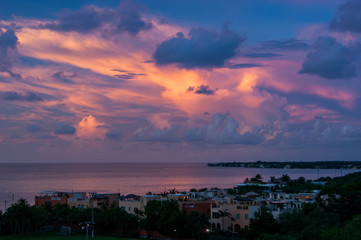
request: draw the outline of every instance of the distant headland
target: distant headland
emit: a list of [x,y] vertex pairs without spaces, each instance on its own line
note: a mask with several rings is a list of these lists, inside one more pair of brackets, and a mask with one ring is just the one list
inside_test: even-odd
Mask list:
[[281,169],[279,168],[292,169],[361,169],[361,161],[314,161],[304,162],[300,161],[286,162],[279,162],[273,161],[275,162],[263,161],[258,161],[256,162],[228,162],[210,163],[206,164],[210,167],[231,167],[254,168],[276,168]]

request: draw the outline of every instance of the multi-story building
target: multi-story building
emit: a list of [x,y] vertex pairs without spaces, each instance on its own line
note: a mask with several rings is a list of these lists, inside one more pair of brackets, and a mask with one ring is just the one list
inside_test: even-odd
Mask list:
[[67,203],[71,209],[73,207],[81,209],[89,207],[89,200],[85,192],[73,192],[69,193],[69,198],[67,199]]
[[215,202],[214,202],[211,200],[205,201],[197,201],[179,202],[179,203],[181,211],[187,215],[188,215],[192,212],[197,212],[202,213],[209,217],[210,218],[212,205],[215,206],[216,206]]
[[241,201],[234,200],[223,203],[219,202],[216,206],[211,208],[211,217],[210,221],[212,231],[216,230],[229,231],[234,233],[239,231],[242,228],[249,226],[249,221],[253,218],[255,213],[261,207],[262,203],[253,199],[245,199]]
[[93,193],[90,198],[89,201],[89,207],[105,209],[109,208],[118,207],[118,203],[120,195],[119,193],[107,193],[101,194]]
[[131,194],[120,198],[118,204],[119,208],[123,209],[124,210],[128,213],[135,214],[137,214],[137,210],[143,211],[144,213],[145,207],[149,201],[154,200],[164,200],[158,195],[148,195],[142,196],[142,197]]
[[141,201],[142,198],[139,196],[133,194],[129,194],[119,199],[119,208],[120,208],[131,214],[137,214],[137,210],[143,211],[144,213],[144,201]]
[[40,196],[35,196],[35,206],[39,207],[42,206],[48,206],[53,207],[58,204],[66,204],[68,203],[69,193],[65,192],[51,191],[44,191],[40,193]]

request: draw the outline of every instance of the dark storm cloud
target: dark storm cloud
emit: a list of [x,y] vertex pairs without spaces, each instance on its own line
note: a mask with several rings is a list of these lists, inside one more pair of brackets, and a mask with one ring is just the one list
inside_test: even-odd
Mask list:
[[271,49],[275,49],[294,50],[301,50],[308,49],[310,46],[304,41],[296,39],[288,39],[286,40],[274,40],[264,41],[260,42],[262,48]]
[[348,48],[335,40],[334,38],[330,37],[319,37],[316,42],[314,47],[314,51],[310,52],[307,56],[307,60],[303,63],[302,68],[299,73],[304,74],[304,73],[316,75],[324,78],[331,79],[336,79],[349,78],[357,76],[356,67],[351,63],[355,56],[353,52]]
[[214,95],[216,90],[214,90],[210,89],[208,85],[200,85],[202,86],[194,87],[189,87],[187,90],[187,92],[192,92],[197,94],[210,95]]
[[[16,49],[16,47],[18,43],[18,39],[15,34],[14,30],[10,29],[7,29],[4,33],[1,29],[0,32],[0,71],[3,72],[9,72],[13,77],[13,74],[15,74],[11,72],[11,68],[15,60],[14,57]],[[14,75],[15,78],[17,76],[15,75]]]
[[73,127],[73,126],[65,124],[66,123],[58,123],[55,129],[54,133],[58,135],[75,134],[76,130],[77,129]]
[[123,135],[120,131],[116,130],[112,130],[108,131],[105,135],[107,138],[107,139],[111,140],[118,141],[122,140],[123,136]]
[[349,0],[340,6],[337,12],[332,20],[330,21],[329,25],[329,29],[341,32],[351,32],[360,33],[361,31],[361,1],[357,0]]
[[211,67],[222,67],[227,60],[235,56],[237,49],[244,40],[240,35],[224,27],[222,32],[218,32],[201,28],[192,28],[189,32],[189,38],[186,38],[182,32],[176,33],[176,37],[171,38],[161,43],[157,48],[153,55],[155,60],[158,65],[175,64],[182,68]]
[[40,27],[51,29],[52,30],[65,32],[74,31],[82,33],[88,33],[101,28],[106,25],[110,27],[109,31],[112,33],[127,33],[133,36],[137,35],[141,30],[147,30],[152,28],[152,24],[142,19],[141,12],[145,9],[142,5],[128,1],[120,3],[116,9],[108,8],[100,8],[92,5],[83,7],[83,8],[77,11],[70,11],[70,10],[62,12],[57,22],[46,24]]
[[30,123],[26,125],[26,130],[30,132],[35,133],[41,131],[42,128],[40,128],[42,127],[36,124],[30,124]]
[[43,101],[43,98],[40,96],[36,94],[31,92],[23,93],[18,92],[14,91],[7,91],[5,92],[0,92],[0,98],[4,100],[13,101],[25,101],[32,102]]

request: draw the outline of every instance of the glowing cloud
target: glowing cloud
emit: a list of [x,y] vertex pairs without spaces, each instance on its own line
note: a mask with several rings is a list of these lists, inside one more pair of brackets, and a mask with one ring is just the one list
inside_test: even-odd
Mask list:
[[77,136],[82,139],[84,138],[87,139],[104,139],[107,130],[105,127],[104,123],[99,122],[96,118],[91,115],[85,117],[78,123],[77,128]]

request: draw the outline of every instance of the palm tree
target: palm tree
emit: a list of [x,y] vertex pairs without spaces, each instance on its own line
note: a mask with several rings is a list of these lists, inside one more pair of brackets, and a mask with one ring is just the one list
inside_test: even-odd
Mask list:
[[224,232],[224,218],[227,218],[225,217],[230,218],[231,216],[231,215],[228,211],[228,209],[223,210],[225,211],[220,210],[218,211],[219,215],[222,219],[222,229]]
[[282,181],[288,183],[290,182],[291,178],[290,179],[289,175],[285,174],[283,174],[281,178]]

